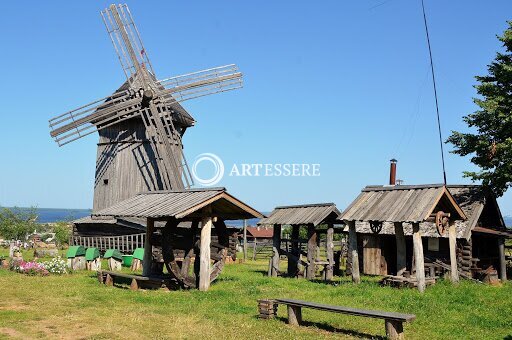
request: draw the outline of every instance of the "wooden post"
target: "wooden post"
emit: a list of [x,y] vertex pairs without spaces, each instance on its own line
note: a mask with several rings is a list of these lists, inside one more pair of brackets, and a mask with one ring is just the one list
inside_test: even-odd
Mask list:
[[403,327],[403,323],[401,321],[391,320],[385,320],[385,324],[386,334],[387,338],[391,340],[400,340],[404,339]]
[[326,252],[327,260],[329,263],[326,273],[325,279],[329,281],[330,280],[332,280],[334,268],[334,234],[334,228],[332,223],[329,223],[328,226],[326,237]]
[[457,283],[459,282],[459,278],[457,265],[456,248],[456,227],[454,223],[452,223],[449,227],[449,241],[450,263],[450,276],[452,283]]
[[351,267],[352,281],[357,284],[361,282],[360,278],[358,253],[357,236],[355,224],[355,221],[347,221],[346,223],[349,228],[349,255],[351,258]]
[[212,220],[211,211],[211,207],[204,208],[204,215],[202,219],[201,225],[202,225],[201,231],[200,246],[200,262],[199,285],[199,291],[208,291],[210,284],[210,266],[211,268],[210,259],[211,255],[210,253]]
[[287,310],[288,308],[288,324],[297,326],[301,324],[302,320],[302,318],[301,307],[288,305]]
[[273,227],[273,257],[272,257],[270,273],[272,277],[276,277],[278,276],[279,268],[280,257],[279,252],[280,254],[281,234],[281,225],[277,224],[276,223]]
[[258,238],[254,237],[253,242],[253,251],[252,260],[254,261],[256,260],[257,244],[257,239]]
[[244,218],[243,225],[243,257],[244,263],[247,259],[247,222]]
[[425,275],[424,258],[422,240],[419,228],[419,223],[413,223],[413,244],[415,264],[416,272],[417,285],[419,292],[423,293],[425,289]]
[[151,274],[152,262],[152,242],[151,240],[154,228],[154,220],[150,218],[147,219],[146,235],[144,247],[143,271],[143,276],[150,276]]
[[317,243],[317,235],[314,224],[308,224],[308,234],[307,253],[307,257],[308,265],[306,271],[306,279],[314,279],[315,277],[316,267],[315,263]]
[[501,237],[503,238],[498,239],[499,256],[500,266],[500,278],[503,284],[507,279],[506,267],[505,248],[505,238]]
[[297,260],[299,257],[298,243],[299,233],[299,225],[292,225],[291,236],[290,235],[291,241],[291,254],[295,256],[296,256],[296,258],[288,257],[288,275],[290,276],[294,276],[294,278],[297,274],[298,264]]
[[396,241],[397,255],[397,263],[396,261],[397,269],[397,276],[402,276],[406,269],[406,243],[403,228],[403,224],[400,222],[395,222],[394,224]]

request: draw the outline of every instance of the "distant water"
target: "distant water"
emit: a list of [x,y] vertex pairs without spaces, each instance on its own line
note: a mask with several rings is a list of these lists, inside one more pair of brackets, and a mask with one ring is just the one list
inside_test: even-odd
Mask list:
[[[50,223],[64,221],[70,221],[81,218],[87,216],[91,214],[91,209],[70,209],[48,208],[34,208],[35,212],[37,215],[37,223]],[[12,209],[17,209],[23,211],[30,211],[30,208],[9,208]]]
[[[70,209],[48,208],[36,208],[37,220],[38,223],[51,223],[63,221],[70,221],[81,218],[87,216],[91,214],[92,210],[88,209]],[[243,220],[235,220],[231,221],[226,221],[227,226],[239,227],[243,227]],[[254,226],[260,220],[256,219],[247,219],[247,226]],[[17,208],[23,210],[29,210],[29,208]]]

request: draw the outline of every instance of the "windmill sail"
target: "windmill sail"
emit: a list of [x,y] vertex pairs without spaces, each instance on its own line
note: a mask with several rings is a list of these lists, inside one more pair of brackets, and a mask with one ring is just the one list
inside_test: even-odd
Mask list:
[[[236,65],[228,65],[164,79],[157,80],[139,33],[127,5],[111,5],[101,12],[103,20],[127,80],[126,85],[112,95],[100,99],[58,116],[49,121],[51,135],[60,146],[64,145],[97,131],[108,128],[127,120],[135,118],[141,119],[144,124],[146,135],[151,144],[160,170],[163,189],[179,189],[188,188],[194,184],[183,153],[182,136],[184,131],[183,122],[194,120],[183,110],[175,110],[177,103],[200,97],[242,88],[242,76]],[[177,128],[175,123],[179,123],[181,127]]]

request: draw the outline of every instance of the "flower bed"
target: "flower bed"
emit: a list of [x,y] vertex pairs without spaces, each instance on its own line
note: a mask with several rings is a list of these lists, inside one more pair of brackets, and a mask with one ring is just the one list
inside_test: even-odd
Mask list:
[[32,276],[46,276],[50,274],[56,274],[58,275],[67,273],[66,262],[60,257],[56,257],[51,260],[47,261],[41,263],[33,261],[29,261],[29,262],[21,260],[22,261],[12,260],[10,263],[10,269],[16,272]]

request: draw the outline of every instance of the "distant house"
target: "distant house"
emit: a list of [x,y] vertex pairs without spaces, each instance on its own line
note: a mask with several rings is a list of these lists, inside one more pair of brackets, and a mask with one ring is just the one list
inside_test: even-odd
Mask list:
[[258,242],[266,240],[270,241],[271,239],[272,241],[273,233],[273,228],[271,227],[258,226],[256,227],[247,227],[247,236],[248,242],[252,242],[255,240]]

